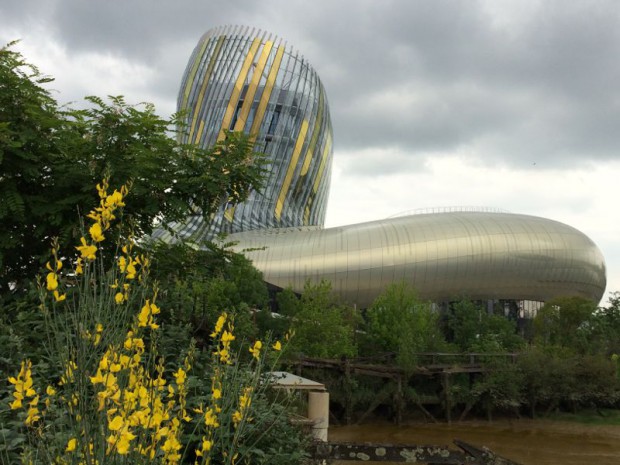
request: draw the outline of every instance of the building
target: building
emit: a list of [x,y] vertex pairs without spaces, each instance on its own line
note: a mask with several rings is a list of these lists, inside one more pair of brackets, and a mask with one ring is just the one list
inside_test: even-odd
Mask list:
[[224,130],[241,130],[255,136],[256,149],[269,155],[270,172],[265,191],[253,193],[247,201],[237,206],[223,205],[212,225],[204,225],[199,216],[174,226],[181,234],[195,242],[206,240],[221,232],[229,233],[239,251],[250,249],[246,254],[263,273],[266,282],[277,287],[291,287],[299,293],[307,280],[329,279],[335,291],[347,302],[364,309],[391,283],[404,281],[412,285],[421,297],[440,302],[463,298],[480,300],[545,301],[554,297],[576,295],[599,301],[604,293],[606,282],[604,259],[596,245],[584,234],[569,226],[552,220],[524,215],[483,211],[454,211],[406,216],[335,228],[323,228],[330,177],[332,154],[332,131],[326,94],[318,76],[305,59],[280,39],[259,30],[242,27],[222,27],[208,31],[200,40],[188,63],[179,95],[178,108],[187,111],[187,133],[184,141],[209,146],[224,136]]
[[210,147],[224,137],[224,130],[241,131],[254,135],[255,150],[268,155],[270,166],[263,193],[253,192],[247,201],[235,206],[225,204],[207,229],[198,215],[178,229],[182,236],[197,242],[221,233],[231,233],[252,229],[315,225],[319,226],[324,223],[330,180],[332,157],[332,129],[326,93],[316,72],[302,56],[282,41],[268,33],[246,27],[222,27],[213,29],[205,33],[194,50],[184,74],[178,99],[178,108],[186,111],[187,132],[181,142]]

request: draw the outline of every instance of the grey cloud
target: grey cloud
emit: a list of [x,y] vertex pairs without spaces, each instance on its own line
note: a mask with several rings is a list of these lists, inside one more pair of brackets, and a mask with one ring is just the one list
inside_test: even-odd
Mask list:
[[[420,157],[465,149],[473,150],[489,163],[521,166],[532,158],[549,167],[579,164],[582,159],[610,159],[620,152],[620,104],[620,60],[620,8],[615,1],[549,1],[530,4],[515,21],[497,21],[484,1],[457,2],[441,0],[423,1],[317,1],[311,4],[301,0],[236,1],[148,0],[89,2],[78,0],[25,0],[0,7],[0,21],[26,25],[35,21],[48,21],[50,32],[73,53],[86,53],[93,50],[111,52],[155,69],[157,74],[148,91],[159,100],[175,100],[180,78],[193,46],[205,30],[221,24],[249,24],[268,30],[284,38],[307,57],[322,78],[328,94],[334,127],[336,147],[348,153],[369,148],[391,147],[409,155],[417,167]],[[520,0],[508,3],[514,10],[525,4]],[[365,169],[372,170],[372,159],[368,161]],[[403,91],[403,99],[393,95]]]
[[[617,14],[613,7],[610,12],[558,7],[536,17],[521,30],[508,32],[496,30],[481,14],[463,14],[453,11],[449,22],[439,14],[431,16],[424,31],[407,35],[405,27],[388,29],[389,16],[383,16],[383,32],[395,32],[392,51],[400,51],[401,63],[385,63],[390,53],[381,54],[379,41],[376,48],[365,50],[368,61],[363,68],[348,57],[341,67],[351,71],[336,83],[336,92],[330,92],[330,82],[326,83],[339,133],[339,142],[349,147],[396,145],[416,153],[430,150],[469,147],[488,149],[487,156],[495,162],[521,163],[524,154],[549,159],[549,165],[579,163],[585,148],[590,150],[587,156],[605,159],[617,156],[620,142],[614,129],[620,122],[620,110],[617,103],[618,62],[611,58],[617,54]],[[363,95],[389,90],[408,80],[434,83],[427,91],[427,106],[415,106],[391,115],[377,114]],[[451,4],[452,9],[465,11],[471,4]],[[478,95],[468,99],[467,91],[471,88],[480,88]],[[407,15],[401,12],[402,22],[409,24]],[[452,91],[459,86],[464,92]]]

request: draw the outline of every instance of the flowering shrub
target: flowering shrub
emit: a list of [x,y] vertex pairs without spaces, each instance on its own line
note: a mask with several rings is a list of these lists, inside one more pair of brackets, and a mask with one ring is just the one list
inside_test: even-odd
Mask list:
[[76,248],[78,255],[71,267],[67,266],[68,258],[58,256],[58,244],[53,244],[45,278],[40,283],[41,310],[45,316],[50,362],[56,368],[57,376],[44,382],[33,373],[31,360],[23,360],[19,374],[7,378],[12,388],[7,404],[21,424],[20,429],[28,438],[21,449],[21,462],[31,464],[86,464],[90,465],[156,463],[165,464],[191,463],[195,464],[294,463],[304,458],[302,435],[287,425],[285,408],[271,397],[261,375],[266,363],[275,363],[282,346],[280,342],[256,341],[245,347],[248,361],[243,363],[231,344],[236,338],[233,318],[226,313],[220,315],[211,334],[212,346],[200,352],[191,342],[176,365],[168,365],[158,350],[161,339],[157,286],[149,283],[149,258],[137,252],[131,237],[121,231],[114,236],[122,238],[116,246],[113,266],[105,266],[103,242],[120,213],[129,189],[126,185],[111,193],[105,178],[98,187],[99,205],[87,215],[87,231]]

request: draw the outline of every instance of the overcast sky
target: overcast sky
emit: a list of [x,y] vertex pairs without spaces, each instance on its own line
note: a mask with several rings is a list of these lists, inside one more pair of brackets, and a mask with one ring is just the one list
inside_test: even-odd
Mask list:
[[504,1],[324,0],[263,0],[259,1],[209,0],[2,0],[0,7],[0,43],[21,39],[18,49],[45,73],[57,78],[51,85],[59,102],[81,102],[86,95],[124,95],[129,102],[151,101],[164,117],[175,111],[177,91],[187,61],[200,36],[211,27],[229,24],[256,26],[283,38],[306,56],[321,78],[328,94],[334,131],[334,167],[326,226],[365,222],[419,209],[453,206],[484,206],[562,221],[586,233],[601,249],[607,261],[608,291],[620,291],[620,2],[613,0]]

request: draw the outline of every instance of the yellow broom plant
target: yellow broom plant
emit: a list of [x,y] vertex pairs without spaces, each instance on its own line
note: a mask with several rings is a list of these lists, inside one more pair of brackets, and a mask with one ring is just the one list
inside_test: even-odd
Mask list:
[[[111,191],[107,177],[96,187],[100,203],[85,218],[84,234],[75,248],[76,259],[58,256],[58,244],[53,244],[44,277],[40,280],[41,310],[45,315],[50,363],[57,365],[58,376],[53,379],[38,379],[29,360],[23,360],[19,373],[8,379],[12,389],[8,405],[18,417],[29,438],[22,451],[21,461],[28,464],[83,464],[87,465],[122,464],[217,464],[270,463],[269,452],[262,444],[269,443],[269,436],[281,423],[285,410],[266,395],[267,386],[262,375],[267,360],[274,361],[281,348],[280,342],[255,341],[246,348],[246,362],[240,363],[240,353],[234,350],[234,318],[223,312],[215,322],[211,336],[213,344],[206,354],[207,363],[197,373],[194,369],[195,356],[206,357],[190,343],[177,366],[170,366],[158,351],[161,329],[157,287],[148,281],[149,258],[137,252],[131,234],[123,234],[119,220],[130,186],[124,186]],[[299,448],[287,457],[302,459],[305,453]],[[112,247],[105,245],[111,240],[115,241]]]

